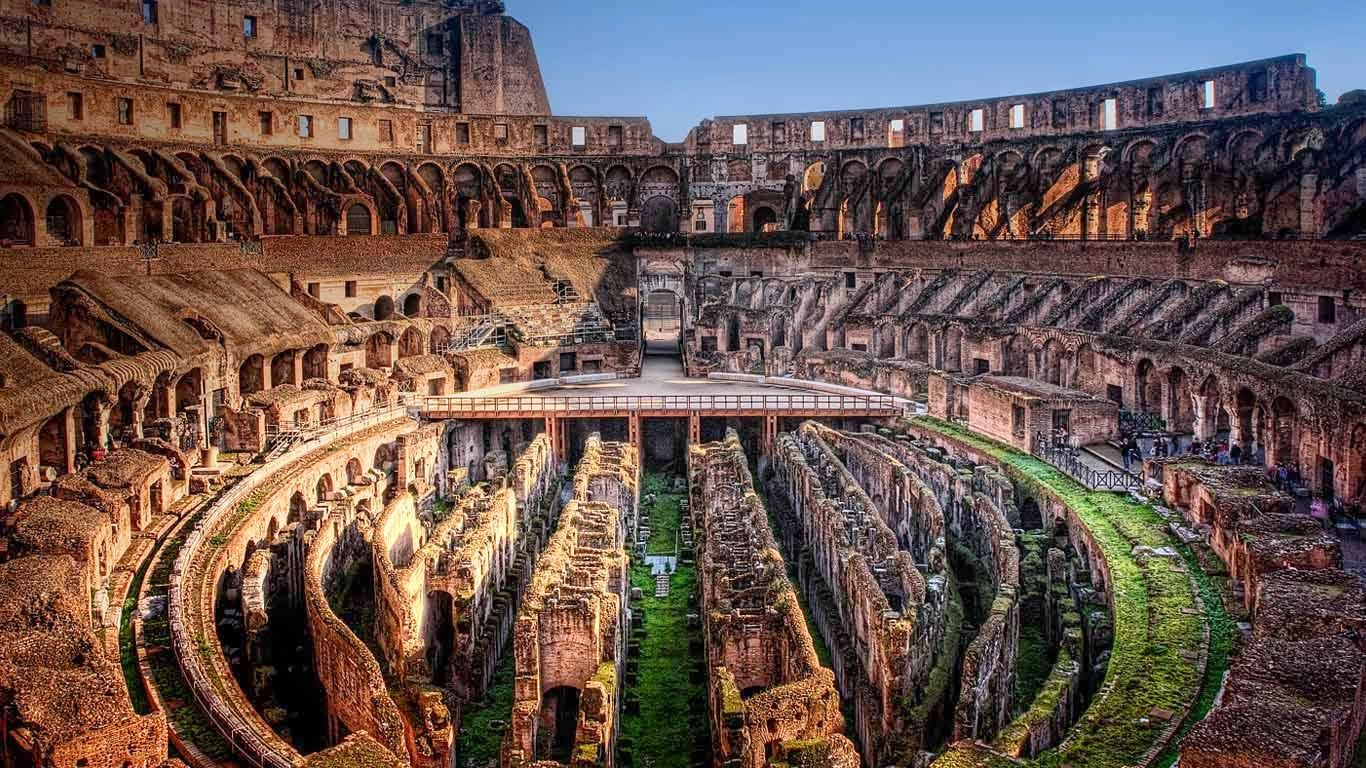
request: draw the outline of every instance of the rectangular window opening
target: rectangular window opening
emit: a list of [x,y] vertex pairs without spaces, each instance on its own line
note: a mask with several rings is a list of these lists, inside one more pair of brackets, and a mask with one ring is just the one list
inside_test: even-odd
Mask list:
[[1208,110],[1215,108],[1215,82],[1211,80],[1203,82],[1202,89],[1202,108]]
[[855,117],[850,119],[850,137],[851,141],[863,141],[865,137],[865,122],[863,117]]
[[142,12],[143,22],[149,24],[158,24],[159,12],[157,0],[143,0],[142,5]]
[[394,139],[394,131],[392,121],[387,119],[380,119],[378,124],[380,137],[380,141],[384,143],[393,143]]
[[826,139],[826,125],[824,121],[813,121],[811,124],[811,140],[814,142],[824,142]]
[[505,123],[494,123],[494,138],[497,143],[504,144],[508,141],[508,125]]
[[355,298],[357,295],[357,281],[352,280],[350,281],[345,281],[344,286],[345,298]]
[[737,124],[733,126],[732,144],[739,146],[747,145],[748,141],[748,128],[747,124]]
[[1147,94],[1146,113],[1148,117],[1160,117],[1163,113],[1164,98],[1163,89],[1159,86],[1155,86],[1148,89]]
[[182,128],[183,122],[183,115],[182,104],[175,102],[167,102],[168,120],[171,128],[178,130]]
[[1100,115],[1101,130],[1108,131],[1116,130],[1118,126],[1117,121],[1117,98],[1106,98],[1101,104]]
[[904,119],[892,119],[889,124],[888,145],[892,148],[896,148],[904,146],[905,138],[905,123]]
[[1024,104],[1014,104],[1010,110],[1010,128],[1015,129],[1020,129],[1024,128],[1025,122],[1025,108]]
[[131,98],[119,98],[117,101],[117,115],[119,124],[124,125],[133,125],[133,102]]
[[313,135],[313,119],[311,115],[299,115],[297,121],[297,132],[299,137],[304,138],[311,138]]
[[340,140],[351,140],[352,136],[352,122],[350,117],[338,117],[338,136]]
[[67,92],[68,119],[74,121],[79,121],[83,120],[83,95],[78,92]]
[[243,35],[247,38],[255,38],[257,35],[257,18],[254,16],[248,15],[243,17]]
[[980,108],[972,109],[969,115],[969,131],[976,133],[984,132],[985,127],[985,114],[984,109]]
[[1322,296],[1318,298],[1318,321],[1322,324],[1334,324],[1337,322],[1336,313],[1336,303],[1334,298],[1330,296]]
[[456,143],[463,146],[470,144],[470,125],[467,123],[457,123],[455,126],[455,131]]
[[583,126],[574,126],[571,130],[572,145],[576,148],[581,148],[585,147],[587,142],[586,135],[586,128]]
[[268,111],[261,111],[259,114],[259,132],[261,136],[269,136],[273,135],[273,113]]
[[624,127],[620,125],[608,125],[607,139],[609,148],[618,149],[622,147],[624,142]]

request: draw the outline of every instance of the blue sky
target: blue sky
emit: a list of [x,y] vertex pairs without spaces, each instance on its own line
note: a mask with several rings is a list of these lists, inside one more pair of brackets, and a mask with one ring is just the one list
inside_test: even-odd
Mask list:
[[895,106],[1026,93],[1160,75],[1288,53],[1305,52],[1331,102],[1347,89],[1366,88],[1366,4],[1358,0],[1153,0],[1101,3],[1077,0],[920,2],[907,0],[506,0],[508,12],[531,28],[555,114],[647,116],[659,138],[678,142],[702,118],[718,115]]

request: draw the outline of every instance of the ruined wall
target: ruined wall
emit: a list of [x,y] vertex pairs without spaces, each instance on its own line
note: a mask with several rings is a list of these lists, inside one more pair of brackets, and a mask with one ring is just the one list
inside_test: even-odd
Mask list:
[[[332,610],[324,590],[324,574],[339,539],[345,536],[369,537],[369,521],[364,519],[347,520],[348,515],[336,515],[319,521],[309,543],[304,581],[304,594],[315,667],[324,690],[330,728],[334,735],[342,732],[339,723],[350,733],[368,732],[393,753],[402,757],[409,757],[404,718],[389,692],[381,667],[366,645]],[[357,532],[351,533],[343,529],[357,525]]]
[[[634,491],[624,494],[631,504],[629,510],[586,497],[602,480],[591,480],[576,486],[577,492],[561,513],[559,524],[544,550],[518,612],[513,639],[516,664],[516,687],[510,726],[502,748],[502,761],[510,765],[547,760],[612,766],[615,759],[621,676],[627,621],[627,592],[626,519],[635,512]],[[621,487],[633,489],[639,461],[633,445],[602,442],[596,434],[588,439],[577,473],[587,477],[615,474]],[[568,755],[556,757],[542,753],[540,729],[551,728],[556,741],[570,746]],[[570,726],[560,709],[578,701],[573,717],[573,737],[558,730]]]
[[852,768],[860,763],[856,750],[841,732],[844,724],[833,674],[820,665],[785,564],[770,530],[764,506],[756,493],[737,434],[731,430],[725,442],[692,447],[689,454],[690,508],[699,536],[699,572],[705,631],[714,764],[753,768],[786,761]]

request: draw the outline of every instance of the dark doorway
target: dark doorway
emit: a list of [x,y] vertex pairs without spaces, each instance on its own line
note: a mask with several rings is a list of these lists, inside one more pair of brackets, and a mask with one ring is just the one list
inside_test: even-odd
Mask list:
[[576,689],[565,685],[549,690],[543,697],[541,720],[541,728],[550,731],[548,742],[549,746],[548,754],[537,755],[537,759],[547,759],[568,764],[575,740],[580,700],[580,692]]

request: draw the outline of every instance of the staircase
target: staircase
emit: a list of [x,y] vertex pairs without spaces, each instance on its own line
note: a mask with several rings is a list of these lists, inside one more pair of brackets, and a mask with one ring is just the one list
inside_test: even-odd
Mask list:
[[477,324],[465,331],[456,333],[448,344],[438,346],[436,352],[441,355],[482,348],[503,346],[506,342],[506,328],[511,322],[507,316],[497,311],[481,317]]

